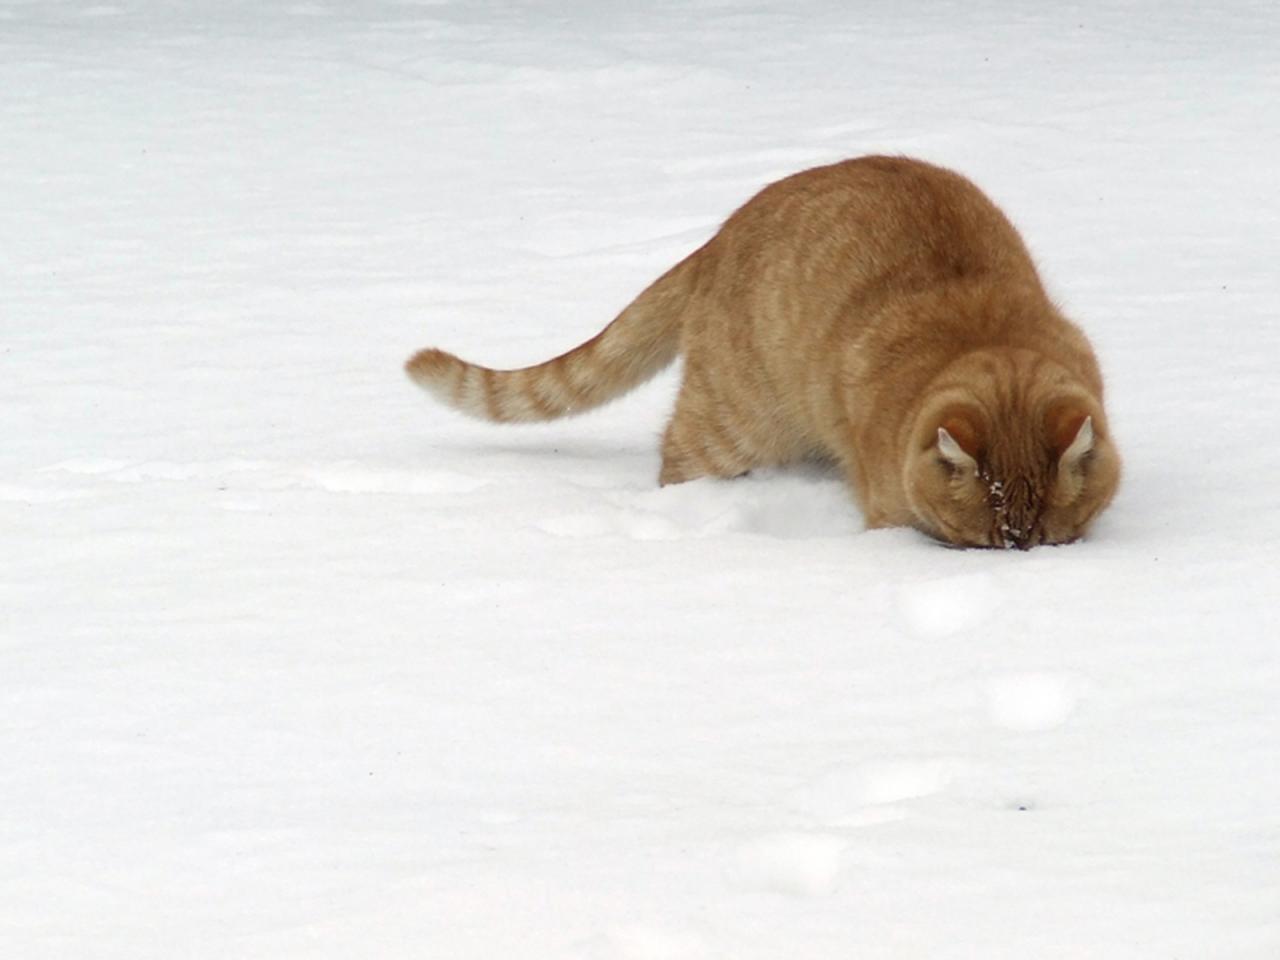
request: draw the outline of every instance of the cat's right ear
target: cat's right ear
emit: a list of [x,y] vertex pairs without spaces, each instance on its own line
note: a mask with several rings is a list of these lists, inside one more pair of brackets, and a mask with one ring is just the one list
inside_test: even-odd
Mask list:
[[964,448],[946,426],[939,426],[937,430],[937,447],[940,454],[946,461],[956,468],[966,470],[976,469],[976,460]]
[[967,411],[953,410],[943,417],[937,429],[937,448],[940,455],[949,463],[955,467],[963,469],[976,469],[981,444],[978,425]]

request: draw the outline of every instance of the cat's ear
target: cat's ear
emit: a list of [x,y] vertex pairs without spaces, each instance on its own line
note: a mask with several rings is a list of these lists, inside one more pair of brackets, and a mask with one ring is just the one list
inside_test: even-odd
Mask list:
[[1093,449],[1095,440],[1091,416],[1080,409],[1056,409],[1050,414],[1048,424],[1051,444],[1062,465],[1073,465]]
[[961,416],[953,416],[945,419],[937,429],[937,448],[942,457],[954,466],[963,469],[976,469],[976,458],[979,451],[978,432],[972,421]]
[[1063,451],[1059,461],[1067,465],[1076,463],[1093,449],[1095,441],[1091,416],[1085,416],[1077,430],[1073,439]]

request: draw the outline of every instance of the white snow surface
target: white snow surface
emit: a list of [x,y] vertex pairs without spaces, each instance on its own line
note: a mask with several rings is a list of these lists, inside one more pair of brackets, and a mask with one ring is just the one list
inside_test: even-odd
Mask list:
[[[725,958],[1246,958],[1280,957],[1280,320],[1277,316],[1280,9],[1272,2],[1184,3],[589,2],[0,0],[0,956],[7,958]],[[962,170],[985,188],[1021,227],[1059,301],[1091,334],[1109,380],[1108,406],[1127,466],[1122,494],[1085,543],[1024,553],[945,551],[909,531],[866,532],[838,477],[807,468],[657,489],[657,443],[678,371],[589,416],[529,429],[469,422],[433,404],[401,375],[403,359],[430,344],[497,366],[537,362],[584,340],[763,184],[802,167],[869,152],[909,153]]]

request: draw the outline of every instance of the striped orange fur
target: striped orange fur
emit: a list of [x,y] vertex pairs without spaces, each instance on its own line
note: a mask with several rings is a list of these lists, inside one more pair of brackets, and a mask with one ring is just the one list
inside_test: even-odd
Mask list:
[[1121,466],[1102,407],[1102,379],[1087,338],[1050,303],[1019,233],[971,182],[950,171],[908,158],[865,157],[803,172],[770,185],[731,216],[712,239],[649,286],[600,335],[550,361],[520,370],[493,371],[432,348],[415,354],[406,365],[410,378],[443,402],[469,415],[501,422],[548,420],[593,408],[639,385],[682,354],[684,375],[662,446],[661,484],[739,475],[753,468],[815,458],[840,465],[870,526],[909,525],[957,546],[1026,546],[1075,540],[1111,500]]

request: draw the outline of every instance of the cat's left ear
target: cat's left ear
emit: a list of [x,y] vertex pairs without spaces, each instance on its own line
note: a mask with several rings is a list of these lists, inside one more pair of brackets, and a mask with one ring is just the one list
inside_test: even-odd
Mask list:
[[1051,418],[1050,426],[1052,443],[1062,466],[1073,466],[1094,448],[1095,440],[1091,416],[1082,412],[1062,412]]

